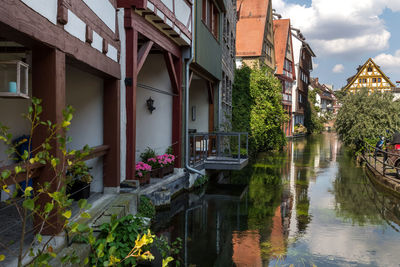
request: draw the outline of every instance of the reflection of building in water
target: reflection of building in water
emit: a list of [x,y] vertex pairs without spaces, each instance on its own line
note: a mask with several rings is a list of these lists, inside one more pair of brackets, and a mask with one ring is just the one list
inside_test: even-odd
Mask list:
[[262,266],[261,254],[260,243],[260,236],[258,231],[247,231],[243,232],[237,232],[233,233],[232,237],[233,253],[232,259],[236,267],[240,267],[251,266],[257,267]]
[[[223,266],[228,262],[232,262],[232,257],[235,247],[244,249],[240,246],[255,246],[254,249],[260,251],[259,238],[250,234],[248,237],[244,234],[237,234],[241,229],[245,228],[246,220],[242,218],[247,216],[247,186],[224,185],[220,185],[216,191],[217,193],[210,192],[198,198],[195,194],[182,195],[181,199],[177,198],[176,206],[171,206],[169,214],[156,215],[160,225],[169,225],[169,227],[160,229],[156,232],[162,235],[173,241],[178,237],[183,237],[183,248],[181,252],[181,258],[184,266]],[[262,266],[260,265],[241,265],[244,266]],[[238,242],[236,247],[231,242]],[[155,227],[157,230],[157,221]],[[168,217],[168,221],[164,220]]]

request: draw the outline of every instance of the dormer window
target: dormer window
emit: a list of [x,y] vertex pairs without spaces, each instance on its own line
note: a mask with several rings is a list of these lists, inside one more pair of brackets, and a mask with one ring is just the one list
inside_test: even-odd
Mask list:
[[372,72],[373,70],[371,66],[368,67],[368,72]]

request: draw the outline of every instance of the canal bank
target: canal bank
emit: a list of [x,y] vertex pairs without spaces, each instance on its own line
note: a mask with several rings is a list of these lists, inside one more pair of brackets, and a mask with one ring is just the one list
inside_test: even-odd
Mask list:
[[260,154],[255,162],[240,172],[231,171],[227,184],[222,185],[210,183],[206,188],[179,196],[171,204],[171,209],[158,213],[153,227],[156,232],[167,236],[172,240],[178,237],[183,239],[181,259],[185,266],[273,266],[278,265],[315,266],[398,266],[400,259],[396,246],[400,240],[400,200],[372,183],[361,166],[357,166],[350,153],[342,146],[333,132],[291,141],[285,152]]

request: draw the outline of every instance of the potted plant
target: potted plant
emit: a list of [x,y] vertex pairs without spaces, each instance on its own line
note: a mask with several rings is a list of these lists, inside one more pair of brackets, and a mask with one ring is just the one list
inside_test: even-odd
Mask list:
[[143,162],[138,162],[136,165],[136,172],[135,176],[138,181],[139,179],[139,181],[141,185],[150,183],[150,173],[152,169],[152,168],[150,165]]
[[161,156],[160,157],[162,162],[163,168],[163,176],[170,174],[174,172],[174,168],[175,156],[171,154],[165,154]]
[[66,175],[67,189],[67,193],[72,199],[77,200],[84,199],[88,199],[90,195],[90,185],[93,180],[93,176],[89,173],[92,167],[88,167],[84,162],[79,162],[68,169]]

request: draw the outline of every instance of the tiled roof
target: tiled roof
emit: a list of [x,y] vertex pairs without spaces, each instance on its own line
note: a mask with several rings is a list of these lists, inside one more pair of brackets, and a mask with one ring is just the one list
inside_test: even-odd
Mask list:
[[276,63],[277,67],[276,74],[283,74],[283,69],[284,65],[287,46],[288,38],[290,26],[290,20],[288,19],[282,19],[278,20],[274,20],[273,23],[274,35],[275,55]]
[[238,12],[241,13],[237,24],[236,51],[237,56],[249,56],[253,57],[262,56],[262,49],[265,30],[268,9],[269,1],[271,0],[237,0]]

